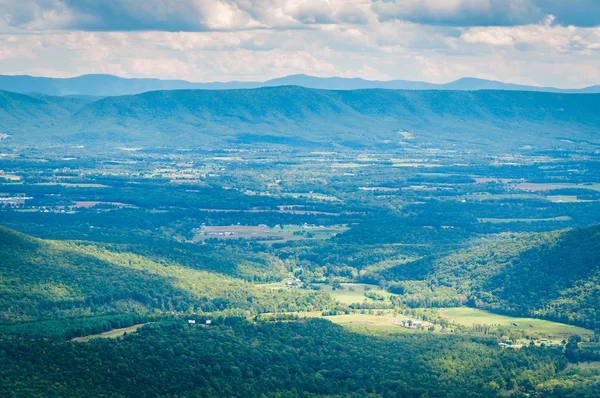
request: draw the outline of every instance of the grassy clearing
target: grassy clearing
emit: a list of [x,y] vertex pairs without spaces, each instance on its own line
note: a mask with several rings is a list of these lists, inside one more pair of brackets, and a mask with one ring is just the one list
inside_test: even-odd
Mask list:
[[547,218],[478,218],[478,222],[484,222],[498,224],[505,223],[520,222],[524,222],[528,223],[535,222],[559,221],[570,221],[572,217],[566,216],[557,216],[559,217]]
[[334,196],[324,194],[314,193],[285,193],[281,195],[284,196],[288,196],[296,198],[301,198],[318,200],[323,201],[330,201],[334,202],[336,201],[340,201],[340,199]]
[[259,240],[271,243],[284,242],[293,240],[316,239],[328,239],[348,229],[346,225],[320,226],[298,225],[284,225],[280,227],[271,228],[265,225],[259,226],[249,226],[234,225],[230,226],[205,226],[195,231],[194,242],[201,241],[205,239],[218,239],[222,240],[241,239],[248,239]]
[[521,183],[516,186],[517,189],[531,191],[544,191],[560,189],[568,189],[573,188],[586,189],[591,190],[600,191],[600,183],[583,183],[579,184],[573,183]]
[[372,299],[365,296],[365,292],[376,293],[384,297],[387,302],[393,294],[381,289],[376,285],[353,283],[342,283],[341,285],[344,289],[335,289],[334,291],[332,286],[327,284],[313,284],[319,287],[321,292],[328,293],[337,301],[342,304],[346,304],[361,303],[365,301],[373,301]]
[[477,309],[462,307],[456,308],[445,308],[439,310],[439,314],[451,322],[457,324],[470,327],[474,325],[497,325],[516,330],[528,331],[538,333],[542,333],[553,336],[567,336],[576,334],[583,335],[593,335],[592,331],[575,326],[550,321],[531,318],[522,318],[500,315]]
[[50,182],[46,183],[36,183],[31,185],[44,186],[61,186],[71,188],[110,188],[110,186],[101,184],[87,183],[59,183]]
[[83,342],[87,342],[92,339],[99,338],[119,338],[123,337],[127,333],[133,333],[138,329],[147,324],[138,324],[130,327],[117,329],[112,330],[104,333],[80,337],[73,339],[70,341]]
[[300,317],[322,318],[344,327],[355,332],[365,334],[371,334],[379,332],[387,334],[406,333],[416,333],[419,329],[402,326],[399,322],[405,317],[401,315],[396,315],[391,311],[384,311],[385,315],[359,314],[355,314],[328,316],[323,316],[321,312],[301,312],[296,314]]
[[578,199],[578,197],[574,195],[550,195],[546,197],[550,201],[554,203],[580,203],[595,202],[592,200],[584,200]]
[[[375,293],[385,298],[385,301],[389,301],[394,294],[381,289],[376,285],[356,283],[342,283],[341,285],[344,289],[335,289],[330,285],[322,283],[315,283],[311,285],[318,287],[320,292],[329,294],[338,302],[342,304],[350,304],[361,303],[366,301],[371,302],[374,300],[365,296],[365,292]],[[286,288],[285,282],[275,282],[273,283],[258,284],[255,286],[273,289],[281,289]]]

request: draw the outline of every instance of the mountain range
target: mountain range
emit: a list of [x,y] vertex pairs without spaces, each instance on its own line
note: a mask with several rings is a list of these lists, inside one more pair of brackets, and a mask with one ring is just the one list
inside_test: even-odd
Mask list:
[[223,90],[182,90],[156,91],[130,96],[107,97],[99,100],[88,97],[63,97],[0,92],[0,133],[10,136],[5,142],[48,144],[67,143],[89,145],[133,144],[142,146],[179,147],[219,146],[227,143],[256,142],[319,147],[340,145],[352,148],[403,145],[406,137],[398,132],[408,131],[420,142],[447,143],[465,148],[474,147],[504,149],[530,145],[540,148],[553,148],[563,139],[597,145],[600,126],[600,94],[566,94],[512,91],[444,91],[428,90],[422,91],[373,89],[365,90],[319,90],[290,86],[253,89]]
[[22,93],[35,93],[60,96],[109,96],[130,95],[159,90],[194,89],[202,89],[213,90],[271,87],[293,85],[307,88],[333,90],[379,89],[424,90],[459,90],[463,91],[480,90],[506,90],[529,91],[563,93],[600,93],[600,85],[577,89],[561,89],[557,88],[522,85],[474,78],[463,78],[449,83],[441,84],[404,80],[374,81],[355,78],[330,77],[326,78],[300,74],[287,76],[260,82],[244,82],[240,81],[197,83],[181,80],[167,80],[143,78],[125,78],[109,75],[95,75],[91,74],[70,78],[59,78],[37,77],[22,75],[0,75],[0,90]]

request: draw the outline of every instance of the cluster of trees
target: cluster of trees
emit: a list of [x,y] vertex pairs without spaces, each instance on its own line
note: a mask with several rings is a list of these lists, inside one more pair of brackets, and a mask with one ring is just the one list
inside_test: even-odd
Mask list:
[[188,325],[182,320],[165,321],[148,325],[121,340],[99,339],[86,343],[70,343],[1,335],[0,356],[0,395],[5,397],[28,396],[168,396],[173,395],[241,397],[280,396],[418,397],[423,395],[445,397],[499,397],[511,390],[515,396],[535,392],[537,385],[554,377],[566,364],[565,357],[549,350],[529,348],[518,351],[502,350],[492,340],[420,333],[377,338],[350,332],[325,320],[313,319],[297,321],[250,323],[240,318],[226,318],[212,326]]

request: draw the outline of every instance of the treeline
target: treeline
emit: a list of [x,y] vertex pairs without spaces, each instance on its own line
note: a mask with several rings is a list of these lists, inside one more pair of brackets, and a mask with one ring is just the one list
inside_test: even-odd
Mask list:
[[149,322],[157,319],[157,317],[152,315],[131,313],[133,314],[121,314],[76,318],[69,318],[13,324],[0,324],[0,334],[9,334],[33,337],[47,337],[54,338],[58,340],[69,340],[74,338],[103,333],[115,329],[126,328],[135,325]]

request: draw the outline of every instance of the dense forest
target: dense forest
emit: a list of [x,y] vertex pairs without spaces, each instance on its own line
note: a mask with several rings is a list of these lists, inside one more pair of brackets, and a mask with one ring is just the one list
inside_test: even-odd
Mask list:
[[165,321],[145,327],[121,340],[102,339],[87,343],[48,342],[43,340],[3,337],[0,352],[0,395],[7,397],[32,396],[152,396],[245,397],[278,396],[422,397],[482,397],[501,396],[508,390],[518,397],[535,391],[539,384],[551,378],[566,367],[566,360],[560,352],[535,348],[512,351],[499,349],[493,340],[464,338],[457,336],[440,337],[428,334],[410,334],[376,338],[353,333],[323,320],[315,320],[254,324],[238,318],[227,318],[212,326],[187,325],[182,321]]
[[600,329],[599,301],[600,297],[600,226],[547,233],[502,236],[495,240],[454,252],[450,255],[432,256],[405,263],[385,271],[382,276],[398,281],[389,285],[392,290],[406,292],[412,291],[411,283],[415,280],[425,281],[430,294],[408,293],[405,298],[413,305],[436,304],[440,306],[449,304],[449,297],[462,297],[462,301],[458,303],[515,315],[528,315],[577,324],[593,329]]
[[328,296],[315,292],[300,290],[288,290],[276,291],[256,287],[251,283],[217,273],[189,268],[168,261],[156,262],[136,254],[110,251],[95,245],[39,240],[0,227],[0,269],[2,294],[0,304],[4,324],[40,320],[56,320],[61,318],[84,317],[112,314],[119,315],[124,313],[149,315],[174,311],[180,313],[196,313],[220,311],[249,315],[266,312],[319,310],[333,304]]

